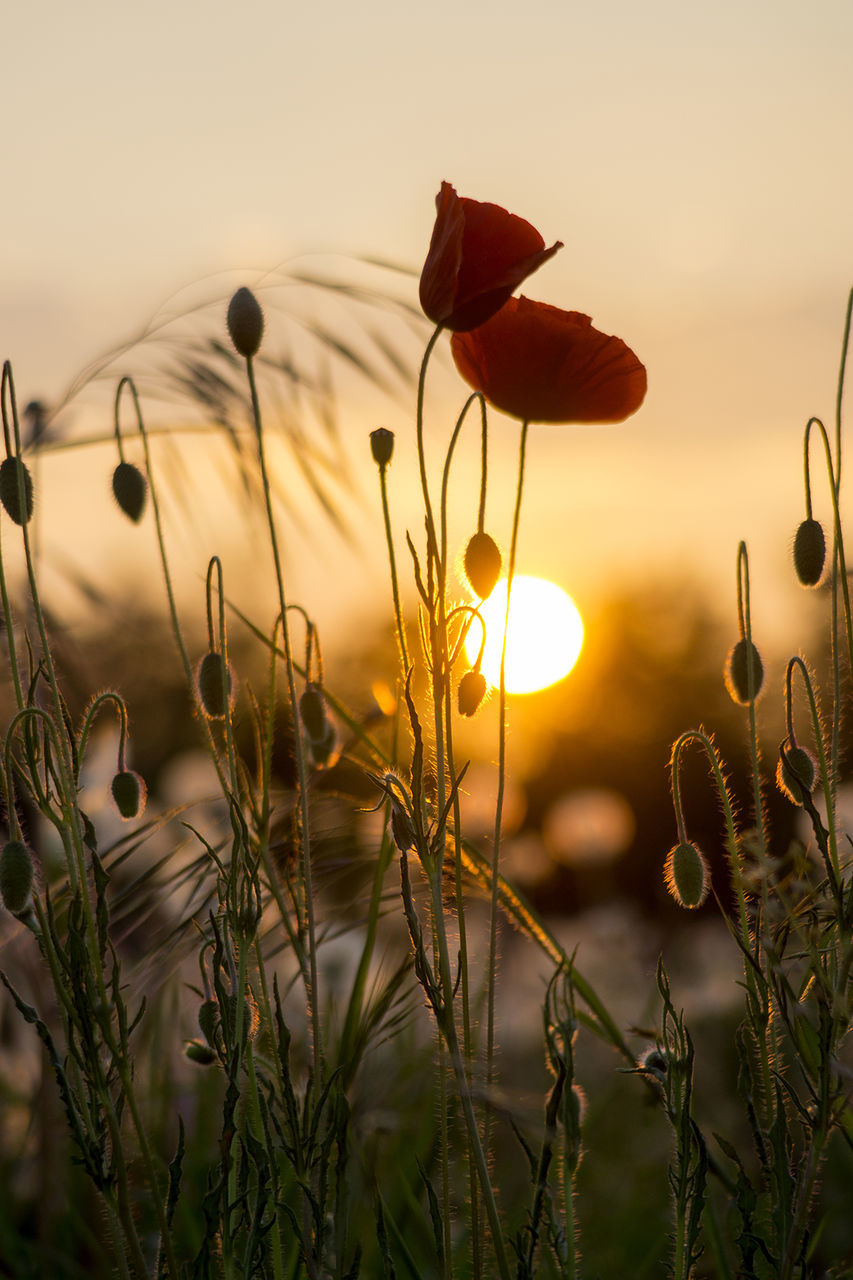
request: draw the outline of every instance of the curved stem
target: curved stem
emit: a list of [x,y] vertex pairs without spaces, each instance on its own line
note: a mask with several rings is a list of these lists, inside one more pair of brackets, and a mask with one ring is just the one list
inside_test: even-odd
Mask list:
[[701,730],[688,730],[681,734],[673,746],[671,756],[671,783],[677,827],[680,839],[686,838],[686,825],[684,820],[681,796],[680,779],[681,754],[688,745],[696,743],[703,749],[711,769],[723,807],[733,884],[738,900],[741,941],[749,949],[749,921],[744,891],[738,839],[733,805],[717,750],[712,740]]
[[[188,689],[192,690],[194,686],[193,670],[183,639],[168,561],[158,495],[158,487],[155,481],[149,445],[149,434],[145,425],[137,390],[133,379],[128,375],[119,380],[114,405],[114,416],[118,420],[122,393],[126,387],[131,396],[144,453],[146,472],[151,499],[160,564],[167,595],[169,614]],[[209,751],[223,792],[227,791],[227,784],[210,724],[206,717],[200,717],[202,728],[205,734]]]
[[827,815],[828,841],[830,860],[836,883],[840,883],[840,870],[838,858],[834,792],[832,777],[827,759],[819,710],[809,671],[801,657],[795,656],[789,660],[786,671],[786,717],[789,736],[792,741],[796,741],[793,724],[793,674],[796,669],[800,671],[810,710],[813,734],[818,757],[818,764]]
[[424,424],[423,417],[426,371],[430,357],[439,337],[443,331],[443,327],[439,325],[432,334],[424,353],[420,368],[417,392],[416,431],[418,459],[426,519],[428,542],[428,558],[432,550],[437,550],[434,521],[427,477],[424,444]]
[[[746,640],[747,653],[746,668],[748,696],[749,739],[756,826],[759,835],[761,852],[766,860],[768,853],[767,824],[766,809],[761,780],[761,765],[755,706],[758,691],[754,686],[755,665],[753,661],[754,648],[752,639],[748,553],[746,543],[741,541],[738,548],[737,565],[738,614],[741,638]],[[763,893],[766,893],[766,881],[762,878]]]
[[487,420],[484,397],[481,392],[474,392],[467,400],[456,422],[447,451],[442,477],[440,515],[440,560],[446,574],[447,550],[447,501],[451,461],[465,418],[470,407],[476,401],[480,401],[482,420],[482,473],[480,499],[478,518],[478,528],[482,530],[484,515],[485,500],[486,464],[485,460],[487,432]]
[[848,297],[842,343],[836,398],[835,414],[837,470],[835,482],[836,499],[840,497],[842,444],[841,437],[843,400],[846,368],[851,332],[851,320],[853,320],[853,288]]
[[113,702],[118,715],[120,734],[118,754],[118,771],[121,772],[124,768],[125,753],[128,730],[128,720],[126,704],[121,696],[114,691],[105,691],[96,697],[91,703],[85,715],[78,741],[78,756],[81,761],[84,756],[89,734],[92,728],[96,716],[104,705],[108,702]]
[[[828,434],[822,420],[813,417],[809,419],[805,430],[804,447],[808,456],[811,428],[817,428],[823,441],[833,512],[833,550],[831,591],[831,641],[833,660],[833,674],[835,707],[841,709],[842,681],[838,648],[838,588],[840,584],[847,642],[847,655],[853,669],[853,621],[840,515],[839,493],[840,489],[840,453],[838,453],[834,465]],[[836,785],[839,764],[840,744],[840,714],[833,716],[833,728],[831,752],[833,789]],[[845,350],[849,333],[849,329],[845,334]],[[840,433],[836,447],[840,450]]]

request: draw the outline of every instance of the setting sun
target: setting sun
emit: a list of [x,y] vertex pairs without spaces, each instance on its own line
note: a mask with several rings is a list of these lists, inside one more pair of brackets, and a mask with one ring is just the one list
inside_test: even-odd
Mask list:
[[[536,577],[517,575],[513,582],[510,607],[506,661],[506,689],[513,694],[535,692],[561,680],[571,671],[580,653],[584,635],[582,618],[570,597],[556,583]],[[503,629],[506,616],[506,580],[502,580],[480,608],[488,633],[481,669],[489,685],[499,686]],[[482,636],[476,621],[468,634],[465,645],[466,654],[472,665],[476,661]]]

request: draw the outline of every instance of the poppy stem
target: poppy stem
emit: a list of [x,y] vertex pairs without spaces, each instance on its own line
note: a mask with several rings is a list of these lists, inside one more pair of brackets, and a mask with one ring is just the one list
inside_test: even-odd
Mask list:
[[[494,1073],[495,1026],[495,994],[496,986],[499,867],[501,847],[501,834],[506,772],[506,660],[508,627],[512,586],[515,569],[521,506],[525,471],[526,449],[529,423],[524,420],[521,431],[517,487],[508,564],[506,613],[501,655],[499,693],[499,764],[491,877],[487,1012],[487,1053],[486,1072],[487,1088],[491,1085]],[[488,1158],[490,1118],[487,1111],[485,1127],[485,1145]]]
[[400,597],[387,488],[387,466],[380,466],[379,471],[381,503],[389,561],[398,650],[401,664],[401,676],[404,681],[410,665]]
[[426,470],[424,443],[424,399],[426,372],[431,354],[444,327],[439,324],[434,331],[426,347],[421,364],[418,381],[416,425],[418,459],[426,519],[428,543],[427,553],[429,558],[432,554],[437,554],[437,545],[433,513]]

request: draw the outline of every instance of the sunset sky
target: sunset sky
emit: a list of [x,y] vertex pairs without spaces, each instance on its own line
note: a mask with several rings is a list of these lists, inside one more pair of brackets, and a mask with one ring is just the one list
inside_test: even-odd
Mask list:
[[[736,538],[749,538],[771,577],[801,514],[800,434],[810,413],[831,419],[846,293],[853,280],[851,125],[853,118],[853,7],[845,0],[721,0],[711,7],[674,0],[615,0],[585,6],[554,0],[436,0],[427,7],[371,0],[359,5],[148,1],[143,7],[97,0],[49,3],[13,6],[5,16],[1,102],[4,121],[0,351],[14,362],[20,398],[57,399],[81,365],[134,330],[176,291],[214,273],[243,271],[247,283],[280,261],[309,252],[378,255],[420,268],[432,224],[434,195],[445,178],[466,195],[502,203],[566,246],[528,285],[531,296],[591,314],[598,326],[627,339],[649,367],[649,398],[636,418],[622,428],[545,433],[532,443],[533,478],[542,484],[544,527],[568,511],[567,546],[584,547],[584,575],[624,573],[654,546],[669,546],[673,565],[733,569]],[[372,411],[369,402],[352,414],[360,434]]]

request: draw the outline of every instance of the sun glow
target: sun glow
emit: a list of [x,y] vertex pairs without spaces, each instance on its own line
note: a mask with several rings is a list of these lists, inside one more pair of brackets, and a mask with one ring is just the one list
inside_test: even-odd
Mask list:
[[[570,597],[555,583],[536,577],[516,575],[513,580],[507,637],[506,668],[506,690],[512,693],[531,693],[562,680],[576,663],[582,647],[584,632],[582,618]],[[486,628],[486,641],[481,670],[490,685],[499,687],[503,634],[506,617],[507,583],[502,579],[480,609]],[[475,620],[465,641],[466,655],[472,666],[476,660],[482,639],[482,629]]]

